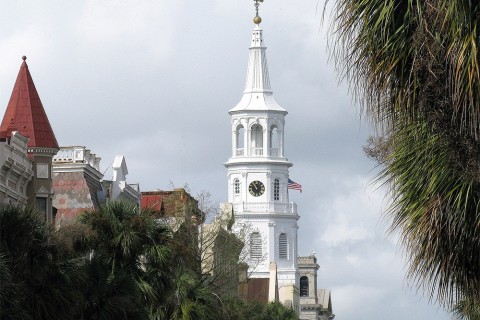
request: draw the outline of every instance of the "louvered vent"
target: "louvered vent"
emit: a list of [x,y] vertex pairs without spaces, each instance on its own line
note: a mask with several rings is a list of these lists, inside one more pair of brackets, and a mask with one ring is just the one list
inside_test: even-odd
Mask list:
[[255,232],[251,234],[250,239],[250,258],[255,259],[260,259],[262,256],[262,242],[260,233],[256,232]]
[[285,233],[281,233],[279,237],[279,258],[287,259],[287,237]]

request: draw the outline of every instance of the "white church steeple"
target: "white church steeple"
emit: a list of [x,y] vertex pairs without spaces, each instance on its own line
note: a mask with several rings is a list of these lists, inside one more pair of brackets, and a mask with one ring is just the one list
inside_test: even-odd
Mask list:
[[[229,110],[232,128],[232,148],[231,155],[225,165],[228,171],[228,202],[233,205],[236,228],[242,228],[247,234],[244,250],[250,268],[249,273],[252,278],[271,279],[271,265],[275,266],[278,283],[277,292],[281,302],[291,301],[297,310],[299,301],[298,292],[299,281],[298,266],[297,222],[299,218],[295,202],[289,202],[288,189],[289,169],[292,165],[284,155],[284,131],[286,111],[274,99],[270,83],[263,32],[259,25],[261,20],[258,14],[259,0],[255,0],[257,14],[254,19],[255,26],[251,40],[245,88],[240,102],[233,108]],[[270,292],[270,296],[276,296]]]

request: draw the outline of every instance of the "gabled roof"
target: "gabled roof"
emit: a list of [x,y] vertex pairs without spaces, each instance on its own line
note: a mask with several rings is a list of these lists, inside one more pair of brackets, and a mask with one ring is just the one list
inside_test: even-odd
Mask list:
[[23,135],[29,138],[28,147],[38,147],[59,149],[58,144],[46,114],[26,63],[26,57],[22,56],[23,61],[14,86],[13,91],[2,121],[0,125],[0,132],[6,132],[9,136],[13,130],[17,130]]

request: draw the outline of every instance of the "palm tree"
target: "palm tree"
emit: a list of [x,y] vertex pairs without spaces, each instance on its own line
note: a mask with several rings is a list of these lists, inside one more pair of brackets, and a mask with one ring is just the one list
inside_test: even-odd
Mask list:
[[79,288],[82,278],[78,266],[68,261],[64,261],[61,257],[55,243],[51,226],[43,221],[40,214],[32,210],[9,206],[0,206],[0,318],[19,319],[66,319],[75,317],[78,306]]
[[165,304],[165,319],[179,320],[188,319],[196,319],[209,320],[222,319],[221,301],[219,296],[214,293],[208,281],[202,281],[200,274],[196,271],[179,265],[175,273],[173,287]]
[[298,318],[294,310],[278,302],[263,303],[257,300],[253,301],[244,301],[236,297],[230,297],[224,301],[224,308],[225,312],[221,318],[231,320],[241,320],[245,319],[254,320],[297,320]]
[[87,304],[83,316],[87,318],[110,319],[143,319],[160,307],[165,298],[163,294],[170,285],[172,268],[169,262],[170,253],[169,244],[171,234],[168,227],[158,222],[152,211],[144,211],[138,212],[136,206],[121,202],[111,202],[95,210],[84,212],[78,221],[89,229],[84,235],[82,247],[85,253],[90,253],[86,263],[87,278],[89,282],[85,287],[84,293],[87,298]]
[[455,319],[464,320],[480,320],[480,306],[477,301],[468,301],[464,300],[457,303],[452,310],[454,315]]
[[391,203],[388,212],[392,222],[391,230],[399,232],[403,237],[402,243],[408,256],[409,266],[408,274],[419,286],[427,289],[431,297],[448,306],[460,300],[476,301],[480,293],[480,77],[478,42],[480,38],[480,4],[476,1],[446,0],[337,0],[332,35],[334,42],[332,54],[341,73],[350,83],[356,98],[380,135],[388,140],[388,151],[383,160],[384,169],[379,177],[389,186]]
[[278,302],[270,302],[265,306],[264,311],[262,316],[262,320],[297,320],[298,318],[295,312],[292,308],[289,308]]

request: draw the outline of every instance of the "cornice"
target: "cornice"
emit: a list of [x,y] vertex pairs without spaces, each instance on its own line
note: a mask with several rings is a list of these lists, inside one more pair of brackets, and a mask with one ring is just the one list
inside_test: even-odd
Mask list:
[[284,160],[278,159],[273,159],[266,157],[265,158],[261,157],[246,157],[242,158],[229,158],[229,160],[223,164],[226,167],[238,165],[264,164],[269,165],[286,165],[287,167],[291,167],[294,165],[290,162],[289,162],[287,158],[284,158]]
[[265,218],[270,219],[272,218],[286,220],[290,220],[294,219],[295,220],[299,220],[300,216],[297,214],[272,213],[246,213],[242,212],[244,213],[234,213],[235,217],[235,218],[244,219],[249,219],[254,218],[258,219]]

